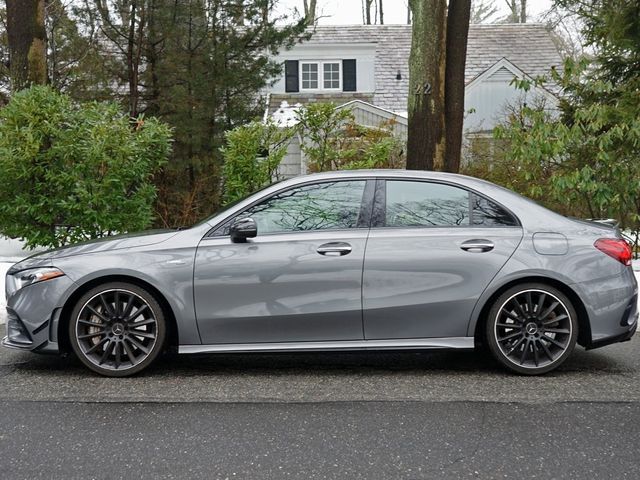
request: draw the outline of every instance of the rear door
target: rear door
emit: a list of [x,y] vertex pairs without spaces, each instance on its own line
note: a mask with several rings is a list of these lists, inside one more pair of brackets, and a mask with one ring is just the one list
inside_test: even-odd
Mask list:
[[363,278],[363,320],[366,339],[432,338],[466,336],[471,313],[480,295],[513,253],[521,241],[523,233],[517,219],[504,208],[489,199],[456,185],[430,181],[389,179],[378,181],[374,218],[366,248]]

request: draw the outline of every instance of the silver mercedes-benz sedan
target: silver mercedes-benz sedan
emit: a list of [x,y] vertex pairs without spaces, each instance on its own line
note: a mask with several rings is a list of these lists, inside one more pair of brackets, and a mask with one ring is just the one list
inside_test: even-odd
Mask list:
[[589,349],[630,339],[637,327],[637,284],[631,267],[632,251],[617,229],[599,224],[568,219],[503,188],[478,179],[443,173],[377,170],[326,173],[295,178],[263,189],[190,229],[178,231],[158,231],[109,238],[41,253],[12,266],[6,282],[8,321],[4,346],[37,352],[73,353],[91,370],[107,376],[127,376],[141,371],[167,349],[177,349],[178,353],[317,351],[380,349],[460,349],[487,348],[500,364],[520,374],[542,374],[562,365],[577,343]]

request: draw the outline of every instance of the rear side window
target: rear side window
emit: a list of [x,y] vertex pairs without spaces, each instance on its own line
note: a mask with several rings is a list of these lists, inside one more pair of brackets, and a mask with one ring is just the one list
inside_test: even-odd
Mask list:
[[473,225],[478,226],[483,226],[492,227],[496,226],[501,227],[519,226],[517,220],[507,211],[496,203],[492,201],[474,194],[472,196],[472,213]]
[[469,216],[470,212],[470,193],[464,189],[449,185],[425,182],[403,181],[397,181],[387,180],[386,185],[386,216],[385,225],[389,227],[423,227],[446,226],[470,226]]

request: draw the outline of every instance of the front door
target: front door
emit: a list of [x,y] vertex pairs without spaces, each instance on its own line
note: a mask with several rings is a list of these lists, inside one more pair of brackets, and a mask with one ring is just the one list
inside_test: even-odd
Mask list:
[[235,217],[252,217],[258,226],[258,236],[245,243],[232,243],[228,235],[229,220],[212,236],[202,240],[197,250],[194,275],[195,306],[199,330],[204,344],[362,340],[361,286],[364,254],[370,220],[361,205],[367,180],[347,180],[309,184],[282,191],[250,207]]
[[368,240],[363,278],[363,312],[365,339],[433,338],[466,336],[471,313],[480,295],[513,253],[521,241],[523,233],[516,219],[504,209],[490,200],[455,185],[422,181],[387,180],[379,183],[381,191],[376,195],[380,204],[375,210],[383,213],[373,226]]

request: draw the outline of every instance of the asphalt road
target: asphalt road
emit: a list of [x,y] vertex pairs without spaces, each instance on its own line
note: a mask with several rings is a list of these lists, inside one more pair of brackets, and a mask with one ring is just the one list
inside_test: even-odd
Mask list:
[[37,356],[0,348],[0,478],[326,478],[347,479],[512,478],[640,478],[640,337],[628,342],[588,352],[579,349],[559,371],[534,379],[506,374],[483,356],[469,352],[245,355],[168,357],[142,376],[126,379],[105,379],[83,369],[75,359]]

